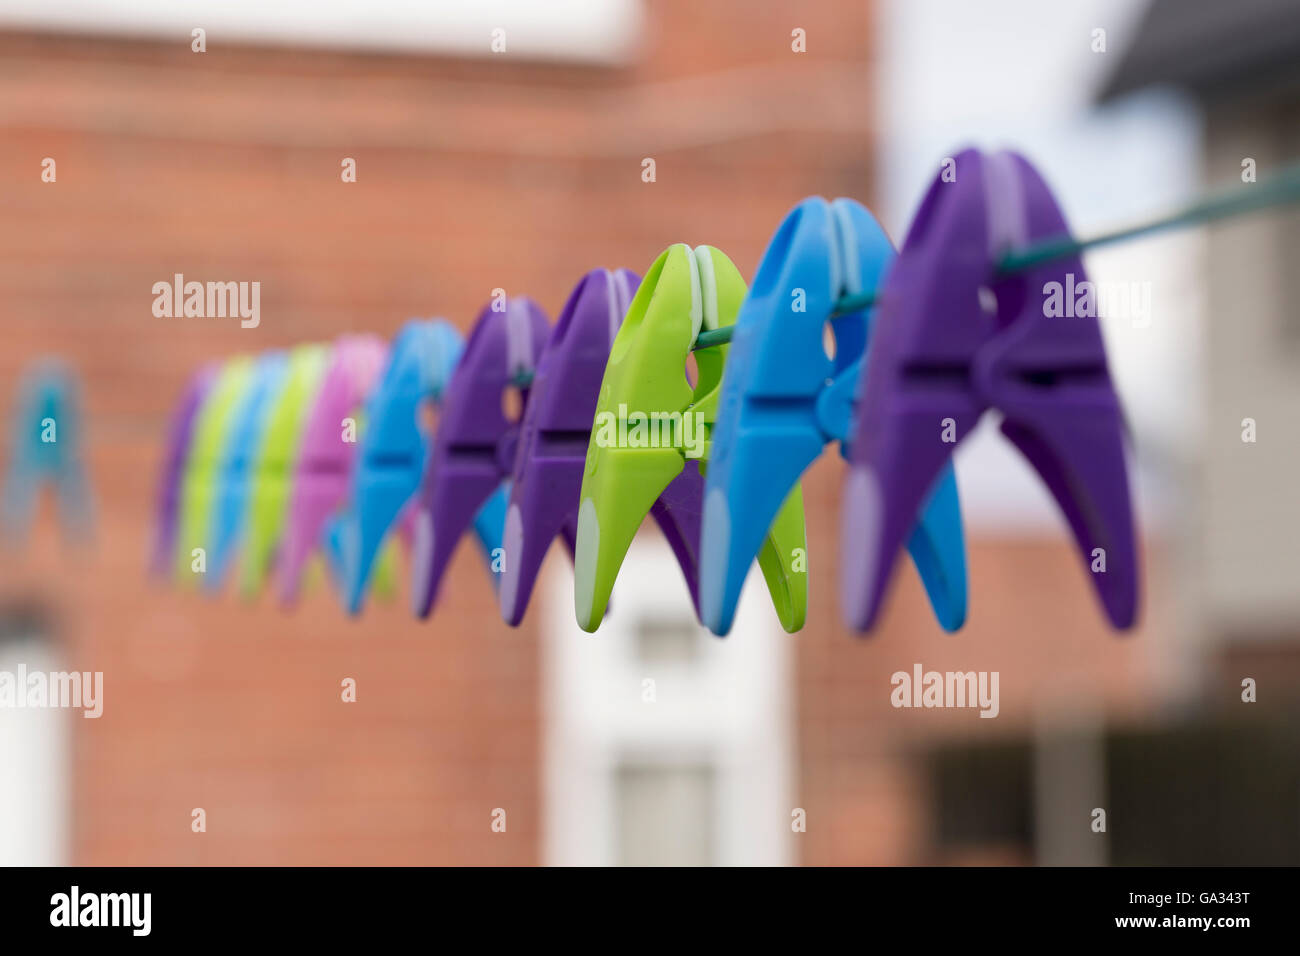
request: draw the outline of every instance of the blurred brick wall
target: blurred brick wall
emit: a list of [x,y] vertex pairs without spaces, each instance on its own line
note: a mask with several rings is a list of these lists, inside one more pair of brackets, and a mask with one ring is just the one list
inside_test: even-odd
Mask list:
[[[1032,741],[1043,722],[1049,727],[1148,719],[1161,699],[1163,658],[1151,641],[1169,622],[1175,583],[1158,576],[1146,580],[1141,626],[1132,634],[1118,635],[1109,629],[1074,547],[1064,539],[993,539],[977,536],[969,542],[970,612],[967,625],[957,634],[944,634],[935,622],[910,559],[901,556],[887,609],[871,636],[857,636],[838,621],[837,571],[810,559],[811,602],[821,626],[799,636],[799,743],[802,773],[800,788],[810,825],[801,843],[803,861],[830,864],[905,865],[957,861],[935,849],[924,758],[941,741]],[[919,663],[928,671],[999,671],[1000,712],[996,720],[981,719],[973,710],[894,709],[890,704],[891,675]],[[816,532],[810,528],[810,545],[831,560],[838,545],[836,526],[841,468],[822,459],[805,485],[806,499],[831,503],[818,511]],[[960,861],[985,863],[1034,862],[1032,847],[993,846]],[[1148,557],[1148,566],[1163,567],[1157,555]]]
[[[531,294],[554,313],[578,276],[595,265],[644,267],[671,241],[718,244],[749,274],[784,210],[809,192],[866,194],[871,180],[867,5],[848,0],[790,14],[781,4],[651,3],[642,55],[625,69],[528,65],[503,57],[463,61],[227,46],[211,35],[207,54],[190,53],[188,36],[173,42],[0,34],[0,208],[7,224],[0,238],[0,379],[9,384],[36,355],[60,353],[83,375],[100,527],[93,542],[60,543],[48,510],[29,549],[6,551],[3,597],[11,608],[35,596],[51,617],[68,666],[106,672],[106,716],[75,722],[74,863],[530,863],[539,859],[537,634],[531,622],[516,632],[502,626],[477,555],[463,549],[432,623],[412,623],[402,598],[351,623],[319,592],[295,614],[171,592],[144,579],[151,502],[167,413],[190,372],[207,359],[365,329],[391,334],[409,316],[443,314],[465,328],[494,287]],[[261,281],[262,327],[243,331],[230,319],[154,319],[150,286],[179,272],[192,279]],[[792,27],[808,29],[810,55],[790,53]],[[339,682],[356,677],[359,703],[341,706]],[[191,808],[207,809],[207,834],[190,834]],[[508,810],[507,834],[490,833],[492,808]],[[342,158],[357,159],[358,183],[340,182]],[[41,160],[57,160],[57,184],[40,182]],[[641,182],[642,158],[656,158],[658,182]]]
[[[515,632],[501,625],[477,554],[462,548],[433,621],[412,623],[402,598],[351,623],[319,592],[294,614],[174,593],[144,580],[151,502],[167,413],[191,371],[207,359],[365,329],[391,334],[408,316],[442,314],[466,328],[494,287],[534,296],[553,314],[582,272],[597,265],[645,268],[670,241],[719,245],[748,276],[785,210],[807,194],[872,196],[871,27],[867,3],[845,0],[805,6],[655,0],[639,58],[624,69],[536,66],[501,58],[464,61],[226,47],[215,37],[201,56],[187,45],[0,34],[0,212],[1,377],[8,383],[37,354],[61,353],[84,375],[100,526],[95,541],[60,545],[47,512],[32,549],[7,554],[2,592],[11,605],[39,594],[72,668],[106,671],[106,716],[75,726],[73,861],[86,863],[530,863],[539,860],[539,636],[531,621]],[[813,611],[798,644],[800,802],[811,814],[800,857],[807,863],[905,862],[923,837],[917,786],[895,737],[960,732],[958,716],[890,711],[887,675],[899,666],[1076,669],[1103,685],[1132,670],[1132,652],[1104,634],[1095,615],[1061,622],[1060,601],[1087,607],[1086,585],[1064,545],[975,546],[974,623],[959,639],[937,633],[909,568],[879,636],[861,643],[839,625],[834,573],[841,466],[830,456],[812,468],[806,487],[813,568]],[[262,327],[243,331],[233,319],[154,319],[150,286],[179,272],[192,279],[261,281]],[[339,681],[357,678],[359,703],[339,705]],[[792,27],[808,30],[808,54],[790,53]],[[191,808],[207,809],[208,833],[190,834]],[[508,810],[507,834],[489,832],[492,808]],[[358,183],[339,182],[342,158],[357,159]],[[58,161],[58,184],[39,181],[44,156]],[[641,182],[642,158],[657,160],[657,183]]]

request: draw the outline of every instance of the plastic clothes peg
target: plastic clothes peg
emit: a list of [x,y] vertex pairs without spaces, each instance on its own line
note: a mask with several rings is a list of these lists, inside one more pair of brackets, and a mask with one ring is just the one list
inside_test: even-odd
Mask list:
[[178,579],[183,582],[199,581],[194,575],[207,573],[212,544],[217,477],[224,448],[242,399],[252,380],[254,363],[250,357],[236,357],[223,364],[197,417],[181,483],[181,500],[178,519],[176,570]]
[[8,474],[3,494],[3,514],[6,531],[19,539],[27,536],[34,518],[38,493],[45,483],[51,484],[55,491],[61,521],[66,535],[86,535],[91,530],[92,508],[85,468],[79,387],[75,376],[62,362],[50,359],[38,362],[24,375],[19,393]]
[[[540,356],[520,425],[519,447],[510,480],[511,489],[503,545],[507,559],[497,592],[504,621],[516,627],[522,620],[545,555],[556,537],[562,538],[572,557],[575,548],[578,504],[584,466],[602,377],[613,341],[640,280],[633,271],[596,269],[586,274],[573,289]],[[658,518],[665,506],[657,502],[651,512]]]
[[[701,545],[701,609],[703,623],[719,635],[729,632],[743,583],[770,523],[807,467],[830,441],[839,441],[841,454],[847,455],[853,397],[871,332],[870,309],[846,315],[834,321],[834,359],[827,357],[823,332],[839,297],[875,290],[895,256],[891,241],[870,213],[855,200],[812,197],[795,206],[774,235],[737,318],[723,383],[707,475]],[[907,542],[941,627],[951,632],[964,622],[967,603],[965,555],[956,483],[950,466],[946,464]]]
[[956,181],[934,181],[884,286],[865,375],[860,379],[858,411],[843,505],[841,598],[851,626],[868,629],[878,616],[895,557],[923,501],[958,444],[969,435],[984,412],[994,407],[1003,414],[1001,429],[1038,471],[1068,520],[1107,615],[1115,628],[1129,628],[1136,616],[1138,585],[1136,543],[1124,453],[1122,410],[1109,373],[1099,324],[1094,315],[1049,316],[1044,297],[1050,283],[1087,278],[1078,254],[1007,275],[997,270],[1000,259],[1009,248],[1069,233],[1067,224],[1048,186],[1027,160],[1015,153],[986,154],[970,149],[956,157]]
[[234,414],[218,466],[213,526],[205,582],[210,590],[219,590],[247,530],[248,504],[253,476],[253,466],[268,424],[269,414],[286,382],[288,373],[288,360],[285,352],[273,351],[262,355],[255,361],[249,383]]
[[260,446],[254,451],[246,517],[247,535],[241,562],[241,591],[246,598],[252,598],[261,590],[279,546],[288,508],[293,477],[303,437],[306,415],[317,392],[330,357],[330,348],[317,343],[293,348],[288,355],[285,380],[268,411]]
[[306,417],[282,537],[277,573],[281,603],[288,605],[296,601],[307,559],[320,548],[328,519],[344,504],[359,438],[357,419],[360,407],[382,373],[388,345],[376,335],[341,336],[334,344],[329,364]]
[[[685,364],[699,331],[732,324],[745,293],[745,283],[731,261],[717,249],[676,244],[660,255],[646,275],[615,339],[602,381],[581,487],[575,558],[575,611],[579,625],[590,632],[599,625],[621,564],[642,520],[676,479],[689,489],[670,504],[660,526],[675,527],[679,562],[692,571],[687,575],[693,602],[698,600],[699,518],[703,488],[700,470],[709,460],[709,432],[714,421],[727,350],[725,346],[695,352],[699,382],[692,388],[685,375]],[[796,552],[805,547],[802,498],[796,491],[778,512],[758,559],[783,628],[792,632],[801,628],[806,614],[807,574],[793,569]]]
[[[463,347],[461,335],[447,320],[408,321],[394,342],[383,374],[366,403],[358,451],[350,479],[346,509],[331,521],[326,533],[330,555],[347,610],[358,614],[381,546],[418,491],[427,466],[431,436],[424,435],[416,419],[422,403],[442,401]],[[486,521],[475,529],[485,536],[484,547],[489,550],[499,547],[500,523],[493,530]],[[504,517],[503,500],[499,506],[500,519]]]
[[[413,550],[413,611],[422,618],[430,613],[450,558],[474,516],[489,502],[493,522],[504,522],[508,488],[503,485],[513,468],[519,435],[519,422],[509,420],[503,411],[503,395],[519,375],[530,376],[551,329],[547,315],[537,304],[525,297],[507,298],[504,310],[489,304],[479,315],[445,395],[433,444],[431,462],[418,502]],[[529,403],[529,387],[519,387],[524,410]],[[503,550],[498,557],[508,566],[514,556]],[[486,553],[490,573],[494,568],[490,548]],[[502,524],[495,524],[496,536],[499,542]]]
[[156,502],[155,536],[150,564],[152,574],[166,577],[172,572],[175,558],[181,497],[181,483],[199,415],[217,377],[219,366],[211,364],[203,367],[192,377],[175,408],[169,427]]

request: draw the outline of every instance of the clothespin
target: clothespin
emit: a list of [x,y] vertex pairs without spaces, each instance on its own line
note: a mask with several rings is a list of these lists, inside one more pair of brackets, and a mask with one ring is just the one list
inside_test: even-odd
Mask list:
[[[540,307],[527,297],[508,298],[502,310],[493,303],[481,311],[444,397],[427,478],[419,496],[413,557],[413,610],[420,618],[429,615],[449,561],[472,518],[489,502],[498,548],[500,539],[508,491],[503,485],[513,469],[519,437],[519,422],[509,420],[503,411],[503,395],[518,379],[531,376],[550,331],[549,319]],[[528,406],[529,385],[518,386],[524,409]],[[492,547],[485,550],[490,574],[494,569]],[[498,557],[508,565],[514,556],[503,550]]]
[[[585,460],[602,379],[612,343],[640,280],[633,271],[596,269],[584,276],[571,293],[540,356],[520,425],[519,447],[510,480],[510,494],[503,545],[507,559],[497,592],[504,621],[516,627],[522,620],[545,555],[555,537],[562,537],[572,557],[575,551],[578,505]],[[657,501],[651,512],[658,517],[663,507]]]
[[[328,550],[349,613],[359,613],[378,553],[390,530],[406,512],[426,473],[431,437],[423,434],[416,420],[422,403],[442,401],[463,348],[460,334],[448,321],[440,320],[413,321],[404,326],[390,350],[387,367],[365,405],[365,422],[350,480],[346,510],[330,522],[327,532]],[[493,529],[486,522],[476,529],[486,536],[484,548],[499,548],[500,524]]]
[[241,590],[246,599],[256,596],[268,574],[281,539],[295,470],[303,437],[306,415],[317,393],[330,357],[330,348],[317,343],[295,347],[288,354],[284,380],[267,411],[259,446],[254,449],[248,494],[247,535],[241,562]]
[[221,367],[197,416],[181,481],[181,499],[178,518],[177,550],[175,555],[177,576],[181,582],[189,582],[194,574],[206,574],[212,545],[211,535],[215,522],[215,504],[217,500],[217,476],[232,425],[253,376],[254,361],[243,356],[227,360]]
[[344,504],[359,438],[359,410],[383,370],[388,345],[375,335],[342,336],[333,346],[330,362],[306,416],[282,537],[277,572],[281,602],[286,606],[296,601],[302,576],[308,560],[320,545],[328,519]]
[[172,571],[175,559],[181,498],[181,485],[199,415],[217,377],[219,366],[211,364],[203,367],[192,377],[176,406],[169,426],[156,503],[155,537],[150,564],[151,572],[157,576],[167,576]]
[[896,554],[925,497],[954,451],[989,408],[1003,413],[1002,430],[1038,470],[1070,524],[1106,613],[1115,628],[1129,628],[1136,615],[1138,572],[1135,535],[1125,463],[1121,406],[1109,374],[1100,326],[1095,316],[1048,317],[1042,300],[1049,283],[1086,278],[1078,253],[1008,275],[999,271],[1000,258],[1011,248],[1069,233],[1065,219],[1048,186],[1028,161],[1016,153],[987,154],[968,149],[955,158],[955,181],[935,180],[887,277],[877,311],[875,335],[862,379],[843,507],[841,600],[851,626],[868,629],[877,617]]
[[79,389],[75,376],[61,361],[44,359],[27,372],[20,387],[8,474],[4,492],[3,513],[6,531],[17,539],[25,538],[33,522],[37,496],[41,486],[47,482],[53,485],[65,534],[82,535],[89,533],[92,520],[92,507],[85,469]]
[[[834,358],[827,357],[823,332],[839,298],[876,289],[894,257],[892,242],[869,212],[852,199],[811,197],[798,204],[779,227],[760,264],[749,294],[740,308],[726,367],[705,487],[700,590],[702,621],[718,635],[729,632],[743,583],[768,526],[797,485],[800,476],[828,442],[839,441],[842,455],[847,455],[853,397],[872,327],[869,309],[839,317],[834,323]],[[966,614],[966,568],[957,488],[951,467],[946,465],[910,536],[909,546],[940,625],[951,632],[961,626]]]
[[210,590],[220,590],[226,572],[245,536],[249,514],[249,501],[255,463],[269,420],[269,414],[284,387],[289,371],[288,355],[282,351],[272,351],[260,355],[254,363],[248,384],[234,413],[217,468],[215,501],[206,582]]
[[[746,291],[744,281],[730,260],[717,249],[679,244],[669,247],[652,265],[634,298],[614,342],[602,382],[581,487],[575,558],[575,610],[580,627],[593,632],[602,619],[618,570],[642,520],[675,481],[683,482],[675,498],[669,493],[661,526],[677,528],[669,539],[686,574],[698,612],[699,516],[703,486],[700,469],[709,461],[709,433],[716,416],[726,347],[697,351],[698,383],[692,388],[685,375],[686,361],[699,331],[732,324]],[[778,513],[758,558],[783,627],[790,633],[801,628],[806,614],[807,576],[791,567],[797,550],[805,547],[802,498],[795,492]]]

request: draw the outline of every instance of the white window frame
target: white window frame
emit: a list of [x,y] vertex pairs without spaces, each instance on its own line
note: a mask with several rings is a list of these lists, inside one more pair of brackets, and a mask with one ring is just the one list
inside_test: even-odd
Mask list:
[[[543,582],[543,668],[544,862],[555,865],[611,865],[618,862],[617,771],[622,764],[708,764],[714,771],[711,860],[718,865],[787,865],[794,860],[791,771],[793,766],[791,636],[781,632],[760,575],[754,573],[744,592],[732,634],[724,639],[714,637],[696,623],[683,577],[665,540],[642,535],[628,552],[608,616],[596,634],[586,634],[574,622],[572,572],[550,573]],[[648,664],[635,655],[635,627],[644,617],[671,614],[687,616],[701,636],[701,651],[691,663]],[[656,703],[642,702],[644,679],[655,680]]]
[[[0,866],[55,866],[68,862],[71,731],[69,721],[73,715],[80,717],[81,712],[52,707],[38,708],[0,708],[0,829]],[[15,674],[23,663],[28,673],[41,672],[49,674],[60,670],[58,649],[38,633],[0,635],[0,670]]]

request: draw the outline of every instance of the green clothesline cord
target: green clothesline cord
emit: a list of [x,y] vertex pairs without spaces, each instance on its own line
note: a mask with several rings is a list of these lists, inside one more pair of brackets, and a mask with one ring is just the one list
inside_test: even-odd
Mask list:
[[[1286,167],[1263,183],[1245,185],[1203,199],[1165,216],[1082,239],[1067,235],[1040,241],[1006,252],[998,266],[998,273],[1010,274],[1030,269],[1043,263],[1070,257],[1087,250],[1169,230],[1202,224],[1300,201],[1300,162]],[[836,303],[831,318],[850,314],[872,306],[878,294],[874,291],[842,297]],[[701,332],[691,350],[715,347],[730,342],[735,328],[731,326]],[[515,376],[513,384],[525,388],[531,381],[531,372]]]

